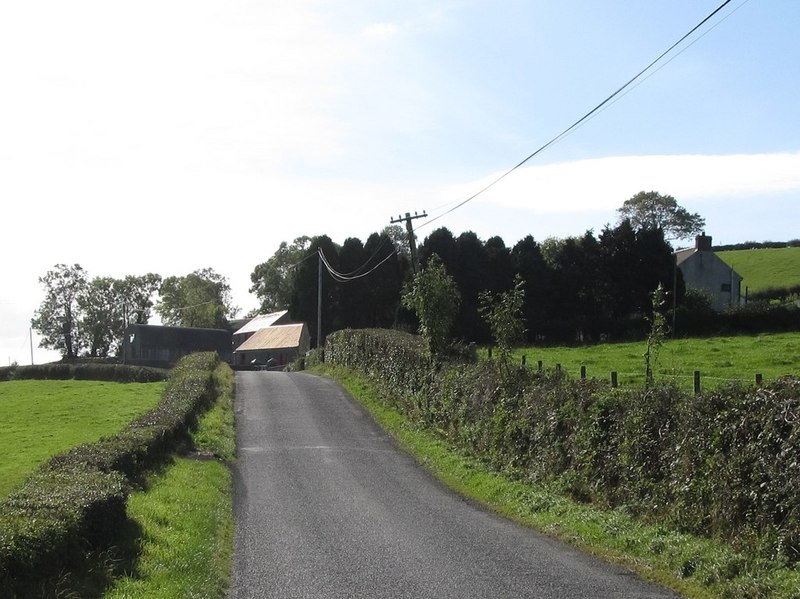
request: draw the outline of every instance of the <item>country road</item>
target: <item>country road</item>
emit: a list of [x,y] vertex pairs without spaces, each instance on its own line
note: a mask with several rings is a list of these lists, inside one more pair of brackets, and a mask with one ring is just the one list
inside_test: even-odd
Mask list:
[[676,598],[675,594],[646,583],[624,570],[587,557],[559,542],[527,530],[474,506],[441,486],[389,440],[357,403],[332,381],[303,373],[238,372],[236,401],[239,456],[235,490],[236,534],[234,575],[230,599],[263,598],[415,598],[511,598],[564,599],[589,598]]

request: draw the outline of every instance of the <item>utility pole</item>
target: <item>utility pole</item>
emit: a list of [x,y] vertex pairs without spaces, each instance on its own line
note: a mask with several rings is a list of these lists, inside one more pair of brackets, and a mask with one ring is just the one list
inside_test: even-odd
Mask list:
[[415,237],[411,221],[418,218],[427,218],[428,215],[423,211],[422,215],[415,212],[413,216],[408,211],[403,218],[402,214],[396,218],[390,218],[390,224],[394,224],[405,221],[408,234],[409,244],[411,255],[411,260],[412,272],[416,275],[419,268],[419,263],[417,257],[417,253]]
[[318,253],[318,294],[317,331],[317,349],[322,348],[322,274],[323,262],[321,253]]

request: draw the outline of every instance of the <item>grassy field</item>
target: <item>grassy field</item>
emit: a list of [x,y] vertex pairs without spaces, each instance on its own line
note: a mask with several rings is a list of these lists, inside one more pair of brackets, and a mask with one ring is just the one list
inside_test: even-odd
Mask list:
[[60,380],[19,380],[0,383],[0,498],[4,497],[40,464],[55,454],[114,433],[126,424],[155,405],[161,396],[164,383],[146,383],[122,384],[111,382]]
[[[693,371],[700,370],[702,389],[712,388],[731,381],[754,382],[757,372],[766,382],[787,374],[800,375],[800,332],[751,336],[718,337],[703,339],[679,339],[666,341],[659,351],[656,372],[656,380],[675,380],[682,388],[693,389]],[[514,359],[520,362],[524,354],[529,367],[536,368],[540,359],[545,369],[552,369],[558,364],[572,377],[579,377],[581,366],[585,366],[588,377],[610,379],[610,372],[617,371],[619,385],[640,385],[644,383],[646,342],[613,343],[578,347],[532,347],[516,349]]]
[[790,248],[770,248],[751,250],[733,250],[718,252],[716,254],[743,277],[742,294],[746,286],[750,294],[772,288],[786,288],[800,285],[800,246]]

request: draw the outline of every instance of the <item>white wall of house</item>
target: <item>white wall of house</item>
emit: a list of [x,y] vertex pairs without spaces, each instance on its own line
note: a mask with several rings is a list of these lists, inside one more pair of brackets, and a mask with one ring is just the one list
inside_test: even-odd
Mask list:
[[698,289],[706,291],[712,297],[712,308],[717,311],[722,311],[740,304],[741,300],[741,286],[742,278],[728,265],[711,251],[696,251],[679,263],[687,289]]

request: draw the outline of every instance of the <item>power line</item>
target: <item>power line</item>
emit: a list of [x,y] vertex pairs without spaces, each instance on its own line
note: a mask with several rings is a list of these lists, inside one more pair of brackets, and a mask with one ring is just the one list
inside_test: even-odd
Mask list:
[[[331,266],[324,253],[322,248],[318,248],[318,254],[324,265],[331,276],[338,282],[344,283],[366,277],[377,269],[391,258],[397,253],[397,249],[393,248],[391,252],[370,270],[361,274],[350,276],[340,273]],[[365,263],[361,268],[367,265]]]
[[425,227],[458,209],[479,196],[521,167],[533,158],[563,138],[610,103],[660,61],[668,54],[729,4],[733,0],[726,0],[694,27],[644,68],[587,113],[514,166],[493,180],[475,193],[446,211],[423,224],[419,228]]

